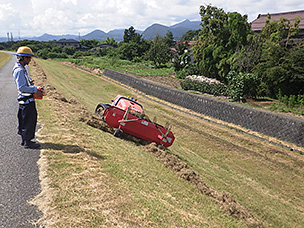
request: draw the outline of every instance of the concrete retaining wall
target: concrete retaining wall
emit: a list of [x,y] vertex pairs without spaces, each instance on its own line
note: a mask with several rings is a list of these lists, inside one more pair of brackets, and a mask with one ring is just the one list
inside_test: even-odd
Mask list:
[[252,108],[243,106],[238,104],[225,102],[200,95],[197,95],[183,91],[171,88],[148,81],[107,69],[104,70],[104,75],[145,93],[180,106],[187,108],[199,113],[227,122],[242,126],[243,127],[273,137],[299,145],[304,147],[304,121],[299,119]]

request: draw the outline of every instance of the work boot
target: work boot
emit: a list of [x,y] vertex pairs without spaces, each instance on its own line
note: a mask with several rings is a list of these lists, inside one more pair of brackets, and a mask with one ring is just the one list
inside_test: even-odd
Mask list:
[[[24,138],[23,140],[22,138],[21,146],[24,146],[25,142]],[[36,143],[34,142],[30,140],[32,143]]]
[[39,143],[33,142],[29,140],[30,141],[25,140],[27,141],[24,141],[24,148],[29,149],[37,149],[41,147],[41,145]]

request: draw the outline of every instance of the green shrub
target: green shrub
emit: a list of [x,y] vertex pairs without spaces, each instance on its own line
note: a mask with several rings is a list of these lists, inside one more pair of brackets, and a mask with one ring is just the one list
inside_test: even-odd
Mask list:
[[233,100],[234,101],[238,101],[242,100],[246,98],[254,98],[257,96],[259,83],[258,78],[255,74],[249,73],[246,74],[242,73],[238,73],[234,71],[230,71],[227,76],[226,78],[228,82],[228,92],[229,98]]
[[74,47],[64,47],[62,50],[62,52],[67,54],[68,55],[72,55],[76,52],[76,48]]
[[291,95],[289,96],[285,95],[283,96],[281,92],[281,90],[280,89],[278,95],[277,93],[277,98],[279,102],[287,106],[292,108],[293,107],[300,107],[304,106],[304,95],[298,94],[300,95]]
[[181,79],[185,79],[186,76],[184,71],[182,70],[178,70],[180,71],[176,71],[176,78]]
[[295,107],[297,104],[297,99],[296,95],[290,95],[289,99],[288,100],[288,106],[291,107]]
[[37,54],[39,58],[46,59],[48,58],[49,49],[47,48],[43,48],[45,49],[41,49],[37,51]]
[[300,106],[304,106],[304,95],[298,95],[297,98],[297,104]]

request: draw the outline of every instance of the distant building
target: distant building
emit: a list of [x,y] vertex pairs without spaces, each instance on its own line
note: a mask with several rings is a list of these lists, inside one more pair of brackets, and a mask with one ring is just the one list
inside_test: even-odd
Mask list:
[[[301,18],[300,19],[299,27],[300,29],[298,36],[304,38],[304,10],[299,10],[301,11],[295,11],[279,13],[269,14],[271,18],[270,17],[270,21],[280,21],[280,17],[281,19],[282,17],[288,20],[292,23],[293,23],[293,20],[297,17]],[[268,14],[259,14],[257,18],[251,23],[251,28],[253,31],[260,32],[265,25],[265,24],[267,17]]]
[[113,46],[109,44],[100,44],[98,45],[97,45],[91,50],[95,51],[99,49],[104,49],[113,48]]
[[56,41],[56,45],[60,47],[75,47],[77,49],[78,47],[79,49],[81,45],[80,42],[74,39],[62,39],[58,41]]
[[60,47],[74,47],[78,50],[85,51],[91,49],[88,47],[83,45],[82,46],[80,42],[74,39],[62,39],[58,41],[56,41],[56,45]]

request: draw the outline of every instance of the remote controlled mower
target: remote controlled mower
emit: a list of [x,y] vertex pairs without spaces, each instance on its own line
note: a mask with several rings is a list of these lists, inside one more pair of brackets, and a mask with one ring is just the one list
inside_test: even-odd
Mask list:
[[146,141],[150,141],[155,142],[158,146],[168,147],[172,145],[175,138],[172,132],[170,131],[171,127],[164,127],[152,121],[144,114],[142,105],[138,103],[136,99],[119,95],[114,99],[112,104],[108,103],[98,104],[94,112],[105,121],[110,127],[115,128],[114,136],[119,136],[123,132],[129,134]]

